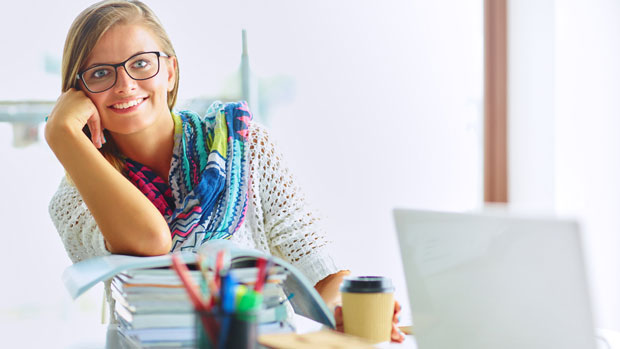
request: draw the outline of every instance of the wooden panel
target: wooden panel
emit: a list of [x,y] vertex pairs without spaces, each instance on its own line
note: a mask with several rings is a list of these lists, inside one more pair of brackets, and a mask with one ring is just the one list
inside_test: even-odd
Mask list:
[[507,0],[485,0],[484,4],[485,66],[485,87],[484,96],[485,104],[484,131],[485,135],[484,146],[484,202],[493,202],[504,203],[508,202],[507,120],[507,4]]

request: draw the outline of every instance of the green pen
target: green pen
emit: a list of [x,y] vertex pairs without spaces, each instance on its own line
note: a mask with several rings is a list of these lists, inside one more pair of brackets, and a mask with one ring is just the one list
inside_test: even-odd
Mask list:
[[237,286],[235,290],[235,309],[237,310],[239,309],[239,305],[243,296],[247,293],[248,289],[249,288],[245,285],[241,284]]
[[237,312],[240,319],[247,321],[255,321],[257,313],[261,306],[263,298],[262,294],[251,289],[246,289],[246,291],[242,294],[239,302],[237,308]]

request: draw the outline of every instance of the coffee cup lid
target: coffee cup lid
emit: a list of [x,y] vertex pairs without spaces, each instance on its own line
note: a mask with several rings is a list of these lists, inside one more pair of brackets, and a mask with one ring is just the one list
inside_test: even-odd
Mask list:
[[392,284],[391,279],[385,277],[379,276],[355,276],[353,277],[346,277],[343,281],[340,288],[340,292],[359,293],[380,293],[393,292],[394,288]]

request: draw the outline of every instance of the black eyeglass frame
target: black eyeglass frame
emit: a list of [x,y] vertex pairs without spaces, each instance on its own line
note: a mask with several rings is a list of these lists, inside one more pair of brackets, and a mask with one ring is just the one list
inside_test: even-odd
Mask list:
[[[89,92],[94,93],[101,93],[106,91],[114,87],[117,82],[118,78],[117,68],[122,66],[128,76],[134,80],[138,81],[147,80],[152,78],[158,74],[161,66],[159,59],[160,57],[164,57],[168,58],[171,57],[163,52],[157,51],[147,51],[145,52],[140,52],[133,55],[126,60],[122,62],[115,64],[101,64],[90,67],[82,71],[77,73],[76,78],[77,80],[81,80],[84,85]],[[157,55],[157,65],[158,63],[157,71],[151,76],[147,78],[138,79],[133,77],[126,68],[125,64],[136,56],[153,53]],[[115,79],[112,85],[104,90],[95,92],[90,89],[84,79],[83,74],[87,71],[99,67],[113,67],[115,74]]]

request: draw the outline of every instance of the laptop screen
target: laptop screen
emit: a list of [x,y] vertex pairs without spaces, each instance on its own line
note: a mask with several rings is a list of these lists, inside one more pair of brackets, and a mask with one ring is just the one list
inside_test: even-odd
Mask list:
[[552,348],[575,349],[594,348],[593,326],[578,226],[576,222],[553,219],[525,218],[508,215],[480,213],[470,214],[397,209],[394,214],[408,290],[416,340],[420,349],[453,348]]

